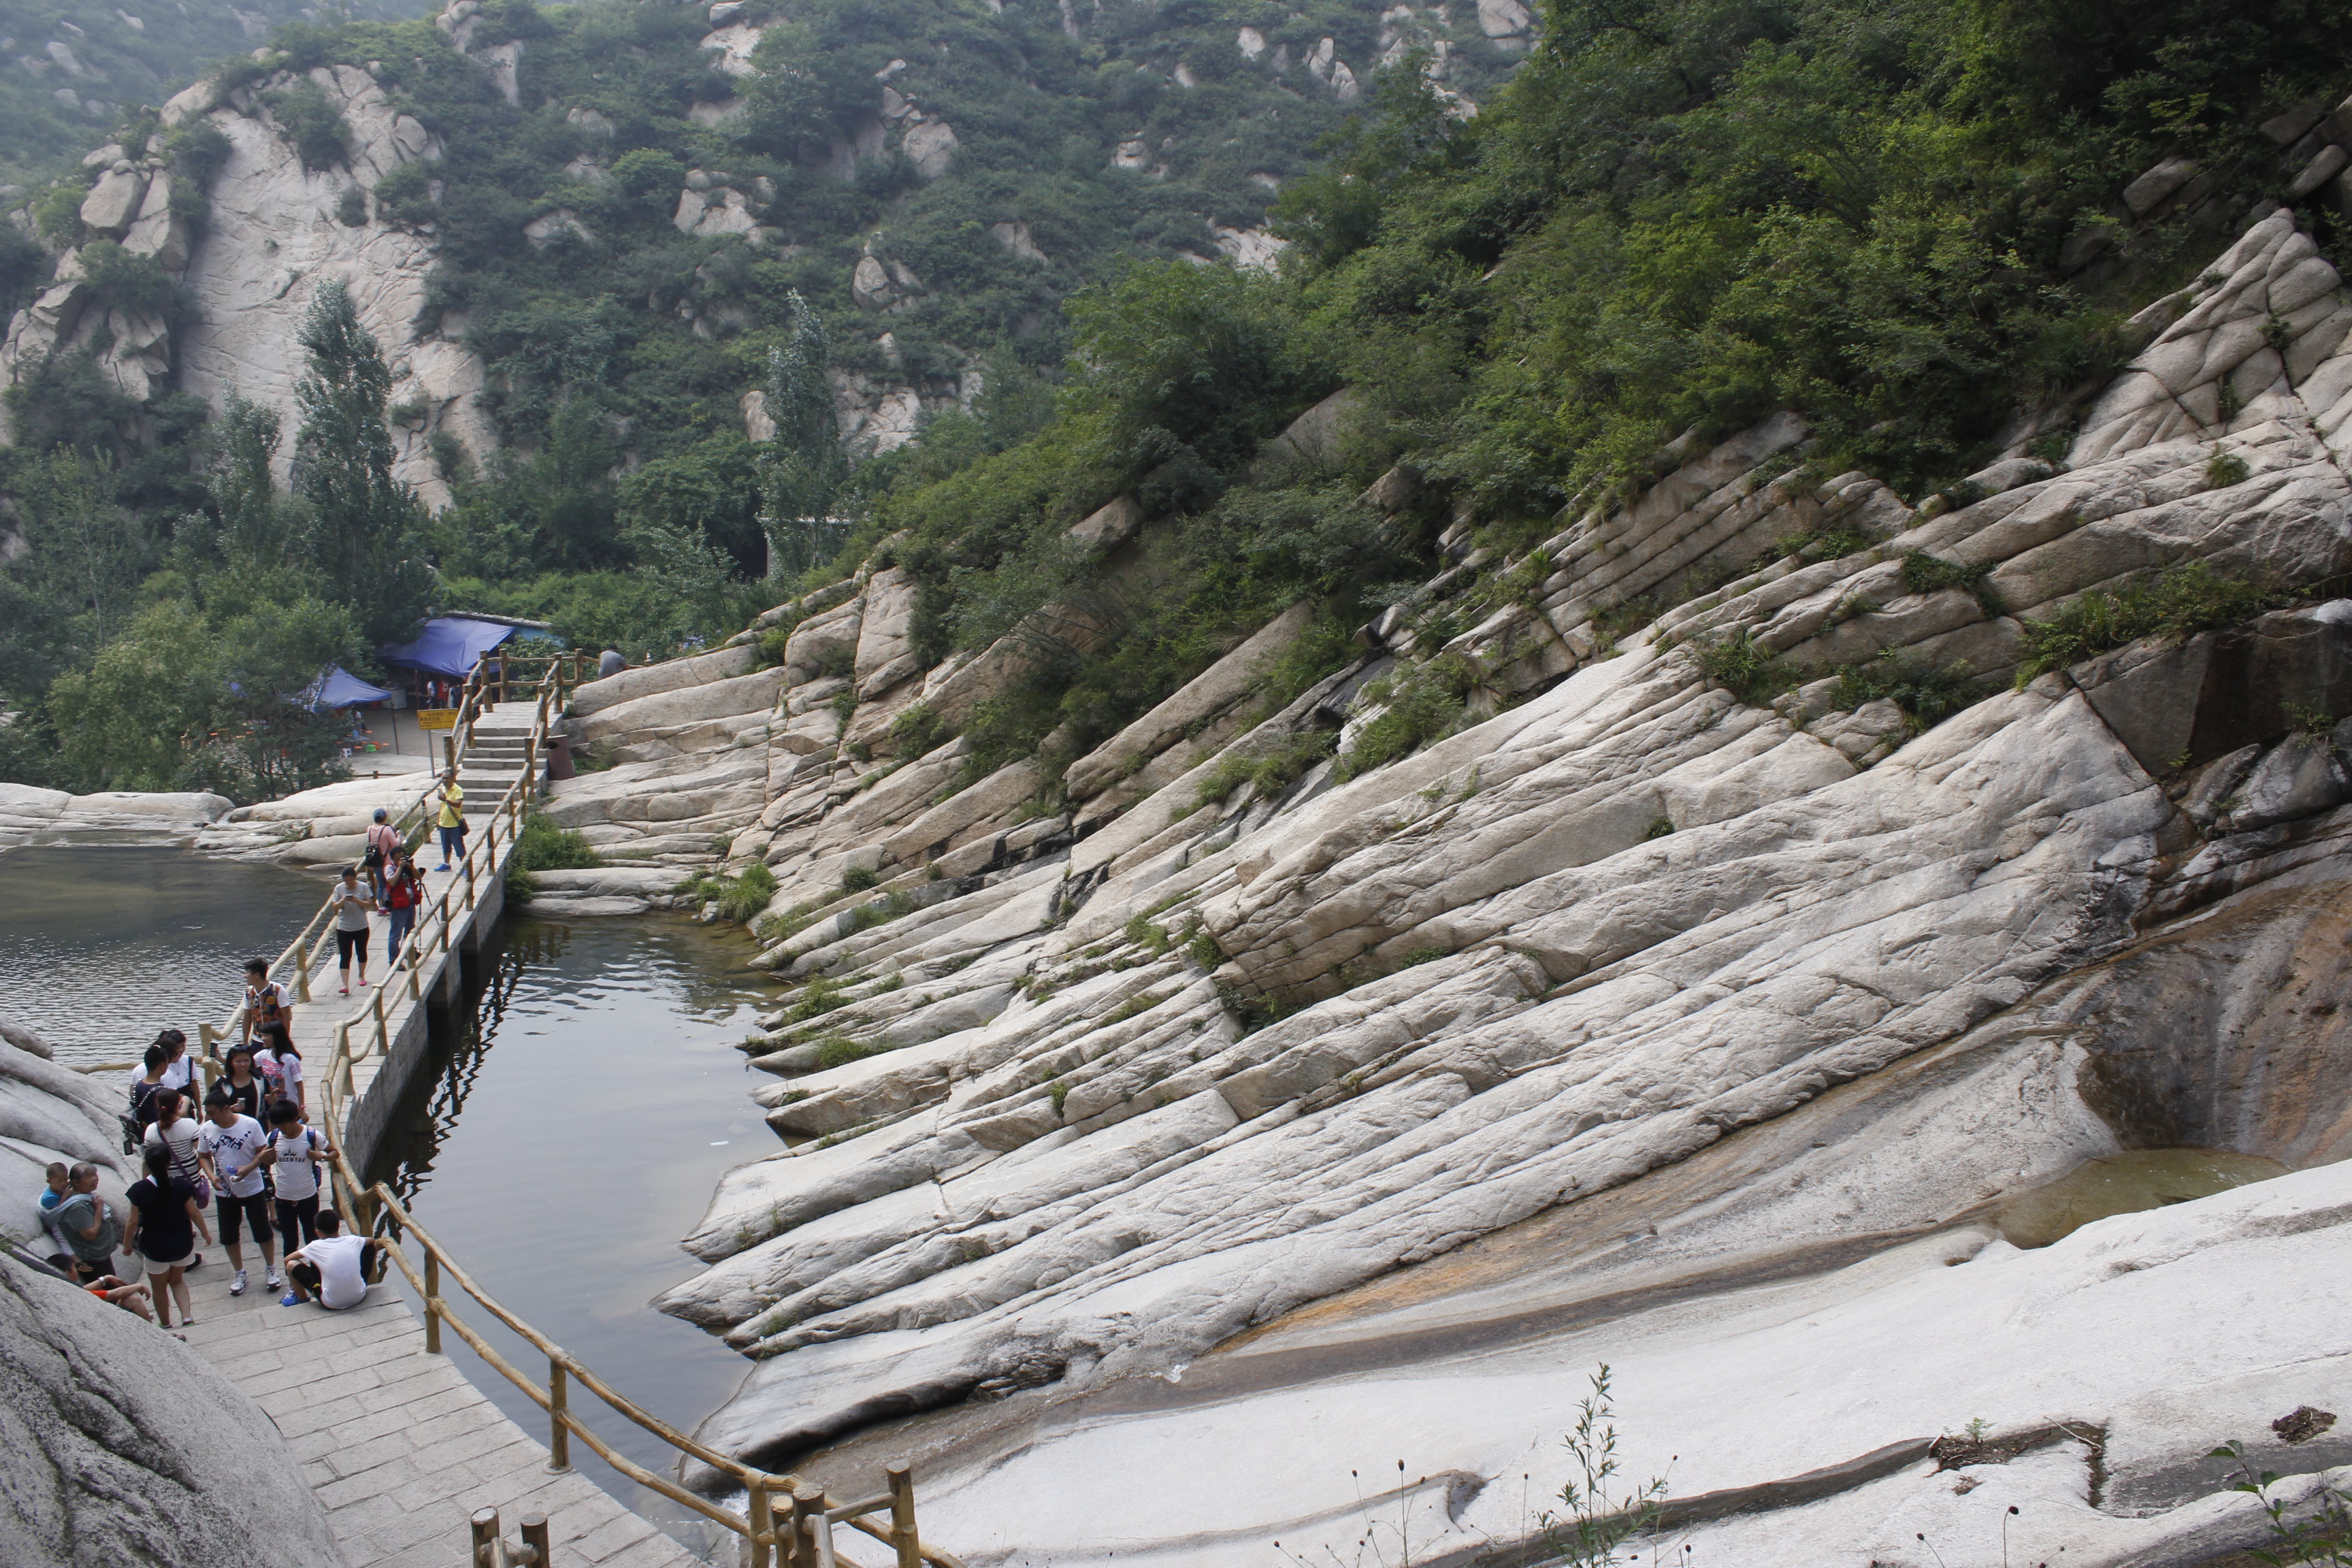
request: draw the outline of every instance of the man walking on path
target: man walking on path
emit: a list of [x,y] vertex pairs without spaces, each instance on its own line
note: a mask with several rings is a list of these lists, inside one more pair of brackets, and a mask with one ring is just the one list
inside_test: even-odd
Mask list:
[[317,1219],[319,1237],[288,1258],[287,1274],[290,1288],[280,1305],[296,1306],[315,1297],[327,1310],[342,1310],[362,1303],[368,1290],[368,1274],[374,1269],[383,1246],[371,1238],[341,1235],[340,1215],[331,1208],[322,1209]]
[[241,1038],[250,1045],[257,1028],[264,1029],[272,1025],[285,1028],[290,1037],[291,996],[283,983],[268,981],[268,963],[257,957],[244,963],[246,984],[244,1005],[239,1016],[242,1027]]
[[267,1137],[258,1121],[240,1113],[234,1100],[218,1087],[206,1100],[209,1121],[200,1132],[201,1161],[216,1194],[220,1237],[235,1271],[230,1289],[231,1296],[242,1296],[247,1284],[240,1232],[249,1226],[261,1251],[268,1288],[277,1289],[281,1283],[272,1237],[270,1205],[262,1167]]
[[462,858],[466,828],[462,808],[464,793],[457,782],[457,771],[453,765],[445,772],[438,796],[439,809],[437,819],[442,852],[442,862],[437,869],[443,872],[450,871],[453,853]]
[[359,984],[365,989],[371,910],[374,901],[367,889],[359,885],[357,866],[345,866],[331,895],[330,903],[334,911],[339,965],[340,994],[350,995],[353,953],[357,953]]

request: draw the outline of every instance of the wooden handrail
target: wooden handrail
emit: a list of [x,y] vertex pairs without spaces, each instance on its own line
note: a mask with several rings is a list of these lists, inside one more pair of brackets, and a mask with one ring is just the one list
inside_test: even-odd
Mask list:
[[[809,1507],[795,1508],[795,1517],[813,1525],[844,1522],[897,1548],[901,1564],[963,1568],[958,1558],[920,1545],[914,1528],[911,1479],[905,1466],[891,1467],[891,1490],[870,1499],[840,1505],[789,1475],[765,1471],[704,1446],[639,1406],[482,1289],[415,1217],[387,1184],[378,1183],[369,1192],[380,1208],[379,1240],[389,1231],[388,1256],[424,1303],[428,1349],[437,1348],[440,1330],[445,1325],[550,1416],[553,1468],[567,1468],[564,1439],[575,1435],[621,1474],[747,1539],[756,1568],[786,1542],[778,1540],[768,1501],[780,1489]],[[639,1466],[610,1447],[570,1408],[564,1384],[575,1380],[618,1414],[681,1452],[743,1485],[750,1505],[740,1517],[672,1480]],[[451,1310],[439,1287],[446,1275],[483,1308],[550,1361],[550,1382],[542,1386],[502,1355]],[[821,1562],[833,1562],[829,1530],[809,1530]],[[423,1272],[411,1265],[403,1244],[413,1238],[425,1255]],[[862,1516],[887,1509],[893,1513],[892,1528],[875,1527]]]
[[[912,1484],[904,1466],[890,1468],[891,1492],[854,1504],[839,1504],[792,1476],[760,1469],[703,1445],[645,1410],[483,1289],[412,1215],[387,1184],[365,1184],[345,1150],[354,1061],[389,1054],[393,1024],[384,994],[399,963],[406,963],[408,999],[422,1000],[418,970],[432,941],[447,954],[454,923],[476,907],[481,881],[499,876],[499,824],[504,821],[507,853],[514,849],[536,785],[534,763],[549,725],[562,710],[571,667],[551,659],[542,677],[526,748],[527,768],[489,811],[481,835],[462,854],[463,902],[453,908],[457,879],[443,888],[433,920],[418,919],[359,1011],[338,1023],[320,1085],[320,1117],[334,1132],[327,1149],[330,1184],[342,1193],[341,1208],[370,1233],[390,1233],[386,1252],[424,1303],[426,1350],[439,1354],[444,1325],[550,1416],[551,1468],[569,1470],[569,1438],[575,1435],[620,1474],[746,1539],[751,1568],[834,1562],[830,1527],[841,1522],[892,1546],[899,1568],[963,1568],[953,1555],[920,1546],[914,1521]],[[741,1517],[614,1451],[572,1410],[568,1387],[573,1382],[668,1447],[744,1485],[748,1507]],[[549,1381],[543,1386],[515,1366],[448,1308],[440,1288],[445,1274],[503,1325],[549,1359]],[[272,968],[272,975],[289,960],[307,966],[314,929],[322,952],[328,902]],[[478,664],[459,718],[467,725],[482,686]],[[409,1261],[404,1244],[412,1237],[424,1252],[422,1272]],[[789,1528],[782,1528],[772,1503],[779,1495],[790,1500]],[[879,1528],[863,1515],[889,1508],[892,1526]],[[203,1026],[208,1043],[234,1026],[235,1016],[226,1026]],[[427,810],[429,790],[401,819]]]

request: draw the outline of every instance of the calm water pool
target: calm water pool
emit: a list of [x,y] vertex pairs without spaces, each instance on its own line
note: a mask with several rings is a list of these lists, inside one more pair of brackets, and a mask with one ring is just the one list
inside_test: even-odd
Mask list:
[[[485,1289],[657,1416],[688,1432],[730,1394],[751,1364],[702,1331],[651,1310],[649,1300],[698,1268],[676,1243],[696,1223],[723,1171],[781,1147],[748,1095],[757,1076],[735,1047],[775,988],[742,965],[755,947],[677,916],[567,922],[509,917],[488,953],[464,1037],[443,1047],[402,1108],[406,1141],[371,1174],[404,1192],[414,1213]],[[675,1503],[635,1487],[574,1442],[573,1463],[624,1501],[696,1546],[709,1527]],[[444,1342],[472,1379],[526,1430],[545,1438],[545,1415],[450,1334]],[[595,1423],[599,1435],[646,1468],[670,1476],[675,1452],[633,1426],[609,1415]],[[545,1359],[478,1310],[460,1312],[512,1362],[544,1382]],[[602,1405],[575,1392],[576,1407]]]
[[68,1065],[134,1060],[161,1027],[179,1027],[194,1041],[199,1021],[225,1018],[240,997],[239,965],[249,956],[275,957],[317,910],[325,893],[326,877],[271,865],[208,859],[170,844],[113,841],[0,848],[0,1010],[49,1039]]

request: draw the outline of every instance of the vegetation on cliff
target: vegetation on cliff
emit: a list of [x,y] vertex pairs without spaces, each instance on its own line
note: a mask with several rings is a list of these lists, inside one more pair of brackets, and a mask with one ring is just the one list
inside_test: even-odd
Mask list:
[[[2344,80],[2344,5],[2295,0],[2218,12],[2176,1],[2126,13],[2061,0],[1652,0],[1628,6],[1557,0],[1526,60],[1484,40],[1445,52],[1369,6],[1108,6],[1087,27],[1033,2],[985,16],[936,1],[747,6],[740,59],[708,45],[701,9],[499,0],[470,19],[469,56],[427,21],[290,27],[236,76],[360,64],[446,149],[429,181],[410,164],[345,220],[431,229],[440,258],[427,314],[457,319],[488,364],[502,449],[479,468],[444,453],[457,503],[418,528],[436,603],[550,617],[572,635],[654,653],[735,630],[751,611],[871,557],[918,580],[917,647],[932,659],[1053,620],[1027,676],[964,721],[979,759],[1084,752],[1288,603],[1317,601],[1318,625],[1272,680],[1288,694],[1343,660],[1350,630],[1431,575],[1449,521],[1510,557],[1572,499],[1640,486],[1669,441],[1714,438],[1782,408],[1805,416],[1822,473],[1858,467],[1923,497],[1981,463],[2021,409],[2053,410],[2042,445],[2063,449],[2063,410],[2137,346],[2127,312],[2177,283],[2255,198],[2288,195],[2259,122]],[[131,620],[107,606],[179,595],[188,544],[228,527],[238,428],[174,397],[116,407],[85,366],[60,361],[15,396],[19,429],[51,435],[4,457],[30,542],[44,507],[121,544],[103,590],[32,552],[0,572],[24,615],[0,683],[19,704],[86,670]],[[745,434],[744,395],[762,388],[793,426],[780,369],[814,333],[845,408],[864,387],[903,386],[925,406],[918,438],[825,480],[832,515],[861,520],[852,547],[796,580],[762,584],[782,516],[806,518],[811,467]],[[360,584],[352,561],[276,555],[320,601],[373,622],[423,601]],[[1154,521],[1115,561],[1070,543],[1069,525],[1124,492]],[[2141,216],[2122,199],[2130,180],[2164,156],[2197,160],[2200,196]],[[1209,258],[1263,222],[1292,242],[1279,268],[1249,272]],[[1306,407],[1350,387],[1315,452],[1263,445]],[[1527,589],[1499,577],[1431,612],[1433,634]],[[953,130],[948,155],[885,132],[877,105]],[[724,194],[758,224],[713,235],[679,216]],[[473,56],[517,44],[511,100]],[[1308,64],[1321,37],[1362,69],[1360,84]],[[2308,196],[2307,224],[2330,241],[2342,219]],[[1404,481],[1383,506],[1364,489],[1391,469]]]

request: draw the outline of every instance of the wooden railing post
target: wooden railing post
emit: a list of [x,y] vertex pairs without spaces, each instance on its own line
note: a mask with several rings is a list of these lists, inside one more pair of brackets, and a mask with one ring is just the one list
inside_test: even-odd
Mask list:
[[425,1348],[428,1353],[442,1353],[440,1316],[441,1303],[438,1258],[430,1248],[426,1248],[425,1258]]
[[792,1548],[788,1568],[816,1568],[816,1544],[810,1522],[814,1519],[822,1529],[821,1515],[824,1508],[824,1495],[822,1490],[796,1481],[791,1485],[792,1513],[791,1518]]
[[887,1467],[886,1472],[891,1502],[891,1543],[896,1553],[897,1568],[922,1568],[910,1467],[904,1463]]
[[568,1414],[568,1375],[563,1361],[555,1355],[550,1355],[549,1414],[551,1418],[550,1470],[560,1473],[570,1471]]
[[545,1514],[532,1513],[522,1517],[520,1527],[524,1556],[533,1568],[553,1568],[551,1553],[549,1523]]
[[372,997],[372,1005],[376,1036],[374,1053],[388,1055],[389,1038],[383,1005],[382,982],[378,982]]
[[773,1561],[774,1529],[767,1482],[765,1474],[755,1474],[747,1480],[747,1521],[749,1527],[749,1568],[775,1568]]
[[496,1509],[485,1508],[473,1513],[471,1518],[473,1568],[500,1568],[499,1558],[499,1518]]
[[297,999],[305,1004],[312,1001],[310,990],[310,950],[305,941],[298,941],[296,955],[299,973]]

